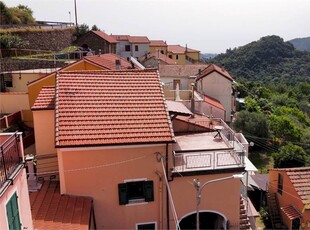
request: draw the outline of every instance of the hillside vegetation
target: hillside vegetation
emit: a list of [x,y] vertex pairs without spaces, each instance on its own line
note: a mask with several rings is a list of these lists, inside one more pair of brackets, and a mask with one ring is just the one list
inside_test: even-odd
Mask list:
[[288,42],[284,42],[284,40],[278,36],[265,36],[257,41],[252,42],[239,48],[229,49],[223,54],[221,54],[212,59],[209,59],[208,61],[224,67],[232,74],[235,80],[251,81],[260,82],[265,84],[274,83],[284,83],[288,85],[296,85],[300,82],[306,82],[310,83],[310,52],[296,50],[292,44]]
[[298,38],[287,41],[290,42],[297,50],[306,51],[310,51],[310,37],[305,37],[307,38]]

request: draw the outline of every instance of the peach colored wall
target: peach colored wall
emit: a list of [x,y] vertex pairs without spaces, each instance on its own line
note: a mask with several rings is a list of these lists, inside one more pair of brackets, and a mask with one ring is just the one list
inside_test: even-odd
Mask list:
[[191,58],[197,61],[199,61],[200,55],[200,53],[198,52],[189,52],[191,53],[187,53],[186,55]]
[[28,110],[30,109],[28,99],[28,94],[26,93],[13,93],[15,92],[9,93],[0,93],[0,112],[3,113],[12,113],[23,110]]
[[150,53],[154,53],[158,51],[159,50],[163,50],[165,55],[167,52],[167,47],[165,46],[150,46],[149,48],[150,52],[149,50]]
[[[301,214],[304,207],[304,206],[290,180],[285,171],[270,170],[269,173],[269,192],[272,193],[276,193],[276,194],[279,204],[280,207],[284,207],[293,204],[297,210],[298,210]],[[306,225],[306,227],[301,229],[310,229],[310,210],[306,210],[303,214],[303,218],[301,219],[301,223],[309,223],[309,226]],[[278,173],[281,173],[283,176],[283,191],[282,195],[277,192],[278,180]],[[281,210],[280,213],[283,221],[288,228],[290,228],[291,224],[291,222],[287,217]]]
[[27,83],[31,82],[39,78],[41,74],[42,73],[24,73],[20,72],[22,73],[13,73],[12,75],[12,79],[13,87],[8,87],[6,88],[10,91],[8,92],[26,92],[28,91],[27,87]]
[[37,141],[35,142],[36,148],[36,153],[39,157],[40,156],[48,154],[56,153],[55,144],[54,129],[55,125],[54,118],[54,110],[41,110],[37,111],[33,111],[34,123],[35,140]]
[[[151,222],[156,222],[159,228],[166,228],[166,221],[165,202],[166,191],[156,172],[163,176],[163,172],[161,163],[157,161],[155,152],[160,152],[164,156],[166,152],[166,144],[159,144],[157,145],[142,146],[136,145],[128,146],[102,147],[85,148],[57,149],[59,167],[60,173],[61,193],[88,196],[92,197],[94,201],[96,220],[98,229],[121,229],[126,228],[131,229],[135,229],[136,223]],[[154,184],[154,202],[126,205],[119,205],[118,188],[118,184],[131,179],[143,179],[152,180]]]
[[31,110],[22,110],[22,119],[25,124],[29,127],[33,127],[31,128],[35,127],[33,125],[33,115]]
[[0,229],[8,229],[7,215],[6,210],[6,206],[7,202],[11,199],[12,195],[16,192],[18,197],[18,205],[21,224],[22,224],[21,229],[29,229],[29,230],[33,229],[33,225],[32,220],[30,205],[28,189],[26,173],[26,169],[22,169],[22,170],[19,174],[15,179],[13,185],[11,185],[8,189],[0,198]]
[[[218,212],[225,216],[230,222],[231,229],[238,229],[240,218],[239,220],[240,204],[240,179],[231,179],[219,182],[211,183],[205,186],[202,191],[200,210],[203,211],[203,210],[214,211]],[[202,184],[207,181],[214,179],[230,176],[233,174],[211,174],[209,175],[189,176],[179,177],[175,177],[170,184],[172,195],[174,199],[175,206],[178,217],[181,220],[185,216],[192,213],[196,213],[196,191],[193,185],[192,186],[193,179],[198,179]],[[171,219],[170,226],[176,226]]]

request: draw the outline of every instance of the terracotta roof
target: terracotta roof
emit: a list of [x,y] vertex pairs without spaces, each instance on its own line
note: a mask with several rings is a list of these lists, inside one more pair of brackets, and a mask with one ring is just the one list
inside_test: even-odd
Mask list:
[[206,102],[208,104],[218,108],[222,110],[226,110],[225,109],[221,103],[219,103],[221,102],[209,96],[205,95],[204,96],[204,102]]
[[202,71],[200,75],[197,74],[197,76],[196,81],[197,81],[202,78],[203,78],[208,75],[215,71],[216,72],[220,74],[226,78],[232,81],[233,81],[233,79],[230,75],[225,69],[221,68],[218,66],[214,64],[210,64],[203,70]]
[[161,40],[150,40],[150,46],[153,46],[164,47],[162,46],[167,47],[167,45],[165,41]]
[[91,211],[92,199],[87,197],[74,196],[66,195],[60,195],[59,181],[45,181],[41,188],[38,192],[30,192],[30,199],[32,216],[34,228],[38,230],[53,229],[66,229],[70,230],[77,229],[84,230],[82,229],[88,230],[90,227],[89,222],[91,215]]
[[177,63],[172,59],[168,57],[169,56],[163,54],[159,52],[156,53],[152,53],[147,55],[147,57],[143,56],[140,58],[138,59],[141,60],[143,62],[144,62],[152,58],[154,58],[162,61],[166,63],[167,64],[173,65]]
[[136,43],[145,44],[149,44],[150,42],[150,40],[145,36],[129,36],[128,41],[131,43]]
[[199,73],[199,69],[201,70],[207,67],[207,65],[205,64],[188,64],[186,65],[160,65],[159,70],[161,78],[162,77],[169,77],[173,76],[184,77],[194,76]]
[[31,109],[32,110],[53,110],[55,106],[54,102],[55,94],[55,87],[53,86],[43,86],[41,90]]
[[213,120],[206,116],[198,114],[195,114],[194,117],[177,116],[175,119],[191,124],[192,124],[199,127],[204,128],[205,128],[210,131],[214,131],[213,126],[220,125],[220,122]]
[[85,56],[84,59],[100,66],[104,67],[109,70],[116,70],[116,63],[115,65],[116,60],[120,60],[122,69],[131,69],[132,67],[131,63],[122,57],[115,54],[110,53],[106,53],[106,54],[97,55],[89,56]]
[[289,205],[285,207],[281,207],[281,209],[287,217],[291,220],[302,217],[302,215],[293,205]]
[[180,102],[174,101],[170,101],[168,100],[166,101],[169,113],[175,113],[175,114],[187,116],[192,115],[192,113],[185,105]]
[[156,70],[147,69],[145,70],[109,71],[91,71],[61,72],[57,75],[56,86],[56,147],[83,146],[124,144],[141,143],[164,143],[174,141],[174,137],[169,116],[167,111],[159,76]]
[[[185,47],[178,45],[168,45],[167,48],[168,52],[170,52],[176,54],[184,54],[186,50],[186,47]],[[189,53],[194,52],[192,53],[200,52],[200,51],[188,48],[187,47],[187,52]]]
[[303,203],[307,205],[307,209],[310,209],[310,167],[301,167],[299,168],[293,168],[275,169],[271,169],[269,170],[278,171],[285,171],[289,178],[298,195],[299,195]]
[[128,35],[110,35],[118,41],[128,41],[128,40],[130,36]]
[[90,32],[91,32],[95,34],[101,38],[109,42],[110,43],[117,43],[117,41],[114,37],[107,34],[102,31],[95,31],[91,30]]

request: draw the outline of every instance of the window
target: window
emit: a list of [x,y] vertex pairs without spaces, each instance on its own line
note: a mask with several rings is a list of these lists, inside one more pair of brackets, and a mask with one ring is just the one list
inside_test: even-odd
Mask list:
[[163,54],[164,54],[164,50],[160,50],[160,53]]
[[130,46],[131,45],[125,45],[125,51],[131,51]]
[[134,203],[147,202],[154,201],[153,185],[153,181],[132,181],[134,182],[130,182],[118,184],[119,198],[119,204],[122,205],[130,204]]
[[180,59],[179,58],[178,53],[176,56],[176,60]]
[[171,60],[173,58],[172,55],[168,55],[168,56]]
[[282,195],[283,189],[283,175],[279,173],[278,176],[278,185],[277,192]]
[[148,223],[142,223],[136,224],[136,230],[155,230],[156,228],[156,222],[150,222]]
[[177,86],[178,84],[179,86],[179,90],[181,87],[181,81],[179,80],[173,80],[173,89],[176,90]]
[[19,211],[18,206],[17,195],[15,192],[9,201],[6,205],[6,210],[7,214],[8,224],[10,230],[14,230],[21,229],[21,224],[19,216]]
[[139,45],[135,45],[135,51],[139,51],[138,46]]

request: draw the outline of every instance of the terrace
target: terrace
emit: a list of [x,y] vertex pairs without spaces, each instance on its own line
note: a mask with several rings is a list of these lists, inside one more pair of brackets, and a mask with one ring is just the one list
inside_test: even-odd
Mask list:
[[246,147],[236,137],[235,133],[228,126],[225,122],[218,120],[218,125],[213,127],[213,131],[200,133],[188,134],[176,136],[176,142],[173,146],[173,159],[174,164],[173,173],[189,172],[211,170],[223,170],[237,168],[244,168],[245,166]]
[[23,161],[24,155],[23,157],[23,153],[22,136],[21,138],[22,133],[17,132],[15,133],[0,133],[0,197],[4,193],[7,188],[11,185],[18,174],[24,166]]

